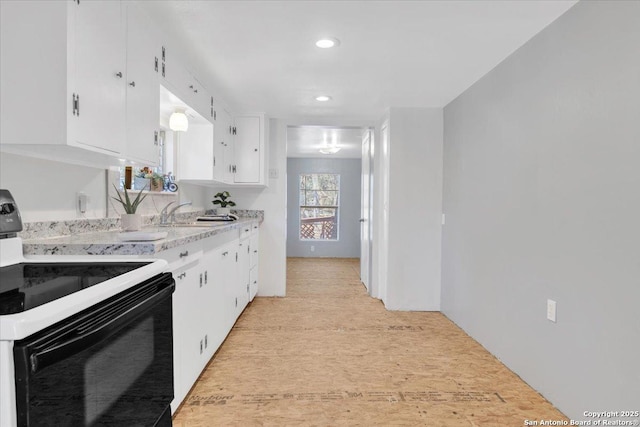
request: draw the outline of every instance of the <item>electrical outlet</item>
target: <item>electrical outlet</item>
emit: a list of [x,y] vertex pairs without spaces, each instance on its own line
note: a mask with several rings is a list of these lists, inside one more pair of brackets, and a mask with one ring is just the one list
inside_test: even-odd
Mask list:
[[77,207],[79,212],[82,213],[86,213],[87,209],[88,197],[85,192],[78,192],[77,195]]
[[277,179],[279,177],[279,173],[278,169],[269,169],[269,178],[273,179]]
[[310,246],[310,251],[313,252],[315,251],[315,246],[311,245],[313,246]]
[[556,301],[549,299],[547,301],[547,319],[555,323],[556,321]]

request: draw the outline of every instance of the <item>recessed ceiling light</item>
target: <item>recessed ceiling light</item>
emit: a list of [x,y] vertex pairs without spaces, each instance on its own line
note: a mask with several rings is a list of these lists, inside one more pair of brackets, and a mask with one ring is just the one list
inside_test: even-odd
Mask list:
[[324,102],[331,100],[331,97],[326,95],[320,95],[315,98],[317,101]]
[[324,39],[320,39],[316,42],[316,46],[323,49],[330,48],[338,46],[340,43],[339,39],[333,38],[322,38]]

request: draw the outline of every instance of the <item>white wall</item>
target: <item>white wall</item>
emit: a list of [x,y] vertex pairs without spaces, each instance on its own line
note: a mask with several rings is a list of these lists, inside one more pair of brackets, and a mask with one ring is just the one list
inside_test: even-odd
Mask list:
[[[319,158],[289,158],[287,162],[287,191],[289,203],[287,209],[287,257],[319,257],[360,258],[360,231],[361,199],[361,159]],[[299,176],[306,173],[340,174],[340,200],[338,212],[338,239],[333,241],[317,240],[300,240],[299,233],[300,228],[299,187]],[[311,251],[312,245],[315,251]]]
[[[120,212],[117,202],[107,201],[107,186],[111,194],[114,190],[107,182],[106,169],[80,166],[1,152],[0,157],[0,187],[11,191],[18,204],[24,222],[68,220],[87,218],[106,218],[108,202],[108,216],[118,216]],[[181,183],[178,196],[180,201],[192,201],[193,205],[182,210],[196,210],[210,207],[210,203],[203,193],[201,187]],[[142,214],[159,213],[169,196],[153,195],[153,197],[147,197],[139,209]],[[88,211],[82,214],[76,210],[77,193],[83,191],[88,197]],[[110,179],[115,182],[112,173]]]
[[[444,209],[447,218],[443,236],[443,312],[571,418],[582,419],[583,411],[637,409],[640,401],[640,316],[640,125],[640,1],[582,1],[567,12],[445,108]],[[546,299],[557,300],[557,324],[546,320]]]
[[77,193],[81,191],[86,193],[89,197],[88,210],[84,217],[89,218],[104,218],[106,210],[106,191],[107,181],[105,169],[77,166],[45,160],[26,157],[2,152],[0,156],[0,188],[8,189],[16,200],[24,222],[45,221],[83,218],[76,208]]
[[[395,108],[390,109],[386,120],[389,130],[388,148],[383,147],[385,139],[383,135],[377,139],[375,153],[374,225],[374,233],[377,239],[374,258],[374,277],[378,278],[377,285],[386,308],[392,310],[440,310],[442,175],[443,109],[429,108]],[[383,188],[388,178],[388,194]]]

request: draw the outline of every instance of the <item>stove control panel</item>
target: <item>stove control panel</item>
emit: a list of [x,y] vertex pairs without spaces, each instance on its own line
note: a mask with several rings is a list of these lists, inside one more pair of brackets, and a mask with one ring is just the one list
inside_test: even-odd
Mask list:
[[22,223],[18,208],[10,192],[5,189],[0,189],[0,238],[14,237],[17,232],[22,231]]

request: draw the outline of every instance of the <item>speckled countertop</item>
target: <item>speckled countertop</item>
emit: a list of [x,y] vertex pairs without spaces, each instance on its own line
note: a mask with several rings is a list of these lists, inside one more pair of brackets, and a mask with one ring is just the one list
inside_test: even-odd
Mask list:
[[163,231],[168,233],[166,238],[153,241],[123,241],[117,236],[122,232],[118,230],[102,231],[54,237],[23,239],[23,251],[25,255],[152,255],[159,252],[222,233],[229,232],[255,222],[261,222],[261,218],[253,218],[242,217],[237,221],[230,223],[217,223],[200,227],[189,226],[183,227],[171,227],[149,226],[142,229],[143,232],[150,232]]

